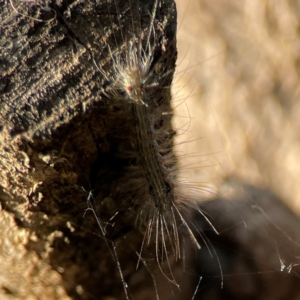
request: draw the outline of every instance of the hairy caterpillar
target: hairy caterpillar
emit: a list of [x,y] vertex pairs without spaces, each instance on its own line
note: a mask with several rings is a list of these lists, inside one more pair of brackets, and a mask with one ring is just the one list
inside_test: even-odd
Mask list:
[[[124,182],[118,184],[121,190],[130,197],[126,203],[130,210],[134,208],[137,227],[142,227],[144,236],[141,245],[140,255],[142,255],[144,246],[154,242],[156,257],[160,267],[160,261],[166,260],[170,272],[171,270],[169,259],[171,251],[177,261],[181,257],[179,226],[184,228],[196,248],[201,249],[200,245],[196,238],[190,225],[183,215],[183,211],[189,207],[195,208],[209,222],[205,216],[199,209],[193,199],[185,197],[178,188],[180,184],[176,177],[177,169],[176,160],[172,149],[174,132],[170,125],[172,115],[169,96],[167,91],[170,86],[173,70],[168,70],[164,65],[169,64],[169,52],[174,40],[166,46],[162,44],[156,30],[156,20],[162,1],[156,0],[148,14],[150,19],[148,27],[143,28],[141,23],[139,2],[128,2],[130,11],[138,12],[138,21],[132,20],[133,27],[129,34],[123,33],[121,20],[117,18],[118,25],[121,29],[121,34],[113,33],[115,41],[122,38],[121,45],[116,51],[108,45],[108,54],[111,60],[112,72],[108,73],[94,61],[98,70],[109,84],[105,93],[109,102],[120,101],[120,105],[127,107],[132,117],[132,128],[129,136],[134,135],[133,148],[128,156],[135,160],[135,165],[131,165],[127,169]],[[160,268],[164,275],[172,282],[177,285],[172,273],[168,275]],[[114,8],[119,16],[119,7],[115,4]],[[99,226],[103,227],[99,218]]]

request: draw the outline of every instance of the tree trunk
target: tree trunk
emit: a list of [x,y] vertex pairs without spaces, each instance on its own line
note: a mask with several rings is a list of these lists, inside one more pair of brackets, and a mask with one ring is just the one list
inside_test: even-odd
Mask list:
[[[141,262],[139,269],[135,271],[142,239],[140,231],[135,229],[135,220],[131,214],[119,213],[116,226],[108,241],[103,236],[94,217],[93,210],[86,210],[88,197],[103,219],[113,216],[117,208],[124,211],[124,199],[132,196],[117,191],[119,182],[123,178],[129,163],[124,151],[130,151],[135,136],[132,129],[134,122],[130,112],[132,104],[114,98],[110,92],[115,76],[118,55],[125,58],[131,43],[143,44],[148,35],[154,61],[165,69],[163,82],[165,86],[155,101],[162,101],[170,107],[170,85],[175,67],[176,53],[176,12],[174,2],[162,0],[156,8],[154,1],[106,1],[48,2],[43,6],[38,3],[21,1],[1,4],[1,195],[2,213],[1,230],[4,239],[2,253],[5,262],[2,268],[3,290],[7,296],[23,298],[27,295],[35,295],[37,299],[60,298],[67,294],[72,298],[93,299],[124,298],[127,290],[125,283],[131,287],[127,291],[138,298],[153,299],[153,281],[148,269]],[[147,297],[147,290],[151,285],[151,292]]]

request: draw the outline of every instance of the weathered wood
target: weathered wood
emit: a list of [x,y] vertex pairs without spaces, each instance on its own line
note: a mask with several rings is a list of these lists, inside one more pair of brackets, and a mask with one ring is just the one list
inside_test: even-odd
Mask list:
[[[15,256],[18,247],[24,247],[31,253],[36,253],[33,258],[24,251],[14,258],[31,273],[26,280],[20,271],[20,276],[27,283],[19,286],[7,281],[2,290],[12,295],[36,294],[38,299],[48,297],[57,299],[64,294],[61,288],[58,296],[55,285],[63,286],[67,294],[75,299],[101,299],[109,296],[120,299],[125,297],[122,283],[116,262],[103,238],[91,211],[85,213],[89,192],[96,187],[101,187],[99,196],[103,201],[101,208],[104,216],[111,216],[116,206],[120,206],[129,195],[123,195],[121,199],[114,194],[127,161],[121,153],[130,146],[130,128],[133,122],[127,105],[107,98],[102,92],[111,85],[96,66],[94,62],[105,72],[108,79],[114,70],[110,52],[119,53],[126,51],[126,42],[137,32],[146,32],[151,24],[154,1],[108,1],[46,2],[46,9],[38,4],[21,1],[14,5],[16,12],[9,1],[0,5],[1,32],[0,97],[1,150],[1,201],[4,217],[1,222],[4,236],[7,222],[17,236],[22,233],[25,237],[22,241],[12,242],[10,237],[4,237]],[[135,219],[129,214],[124,214],[118,221],[113,237],[126,281],[131,286],[130,291],[133,295],[147,294],[147,281],[152,292],[143,299],[155,297],[152,279],[147,270],[135,271],[138,256],[135,252],[140,248],[142,237],[138,229],[135,234]],[[170,86],[176,58],[176,11],[173,1],[161,1],[155,16],[155,60],[160,60],[169,71],[165,81]],[[42,284],[44,276],[48,277],[49,266],[61,273],[61,278],[56,277],[56,281]],[[169,88],[164,88],[164,97],[170,98]],[[5,269],[2,274],[8,278],[9,269]],[[142,285],[138,282],[140,278],[146,277]],[[31,275],[34,269],[37,277]],[[32,18],[47,21],[40,22]]]

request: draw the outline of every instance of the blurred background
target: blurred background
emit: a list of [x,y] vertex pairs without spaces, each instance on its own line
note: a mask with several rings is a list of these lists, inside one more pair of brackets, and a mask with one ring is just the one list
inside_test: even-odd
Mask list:
[[217,193],[227,196],[228,189],[222,189],[222,183],[225,178],[235,178],[258,187],[269,189],[278,196],[300,216],[300,137],[300,107],[299,103],[300,89],[299,79],[300,65],[300,1],[254,0],[226,0],[222,1],[210,0],[177,0],[178,18],[178,31],[177,40],[179,53],[175,83],[173,89],[175,113],[174,126],[179,129],[176,144],[182,144],[176,148],[186,180],[194,180],[212,188],[212,194]]

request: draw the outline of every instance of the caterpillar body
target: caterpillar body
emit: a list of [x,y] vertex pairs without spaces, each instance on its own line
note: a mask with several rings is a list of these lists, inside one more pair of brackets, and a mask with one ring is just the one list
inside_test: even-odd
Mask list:
[[[174,47],[175,39],[168,42],[162,42],[162,38],[159,34],[156,24],[160,24],[157,18],[162,1],[156,0],[151,10],[149,24],[144,29],[140,18],[137,22],[137,28],[132,20],[132,32],[125,34],[121,31],[120,35],[113,32],[114,40],[122,39],[121,47],[117,42],[117,49],[107,46],[112,72],[108,73],[105,68],[95,61],[96,68],[108,84],[104,94],[107,98],[107,103],[119,102],[131,115],[127,122],[133,125],[127,133],[132,141],[122,155],[126,156],[130,161],[122,180],[118,181],[118,189],[121,195],[125,195],[124,206],[133,213],[136,226],[142,230],[143,236],[139,253],[138,266],[145,247],[154,244],[156,260],[163,275],[171,282],[179,286],[173,275],[170,260],[170,253],[177,261],[181,256],[180,236],[179,229],[185,231],[196,248],[200,250],[200,245],[184,215],[184,210],[190,207],[198,208],[196,202],[183,196],[179,189],[179,183],[176,176],[178,167],[173,151],[173,137],[175,133],[171,125],[171,120],[173,113],[170,107],[170,89],[176,56]],[[135,9],[140,13],[140,2],[133,2],[130,6],[137,5]],[[122,29],[122,21],[117,18],[118,25]],[[114,216],[122,209],[118,207]],[[114,7],[118,14],[118,6]],[[165,28],[170,24],[164,23]],[[101,190],[101,185],[96,189]],[[100,227],[104,226],[99,221]]]

